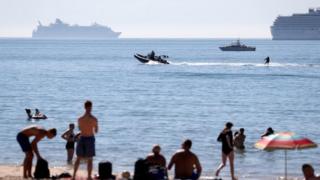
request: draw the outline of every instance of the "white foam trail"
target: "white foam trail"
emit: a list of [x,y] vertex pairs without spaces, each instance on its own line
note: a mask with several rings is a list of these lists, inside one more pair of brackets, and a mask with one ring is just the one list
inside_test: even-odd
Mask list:
[[236,63],[232,62],[228,63],[222,62],[171,62],[169,63],[173,65],[198,66],[223,66],[240,67],[244,66],[263,67],[302,67],[320,67],[320,65],[314,64],[306,64],[288,63],[271,63],[268,65],[267,65],[263,63]]
[[150,61],[144,64],[152,65],[163,64],[155,61]]

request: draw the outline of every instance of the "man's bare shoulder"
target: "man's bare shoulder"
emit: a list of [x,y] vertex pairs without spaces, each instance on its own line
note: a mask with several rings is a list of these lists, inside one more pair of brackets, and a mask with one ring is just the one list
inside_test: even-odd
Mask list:
[[82,115],[82,116],[78,118],[78,121],[86,120],[90,120],[97,121],[97,118],[95,116],[91,115]]
[[98,121],[98,120],[94,115],[90,115],[90,116],[93,120]]

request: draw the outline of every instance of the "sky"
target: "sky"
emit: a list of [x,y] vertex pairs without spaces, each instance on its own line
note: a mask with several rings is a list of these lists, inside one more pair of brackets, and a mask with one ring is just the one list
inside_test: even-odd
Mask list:
[[270,27],[275,19],[279,15],[290,15],[294,13],[306,13],[310,7],[320,7],[320,0],[0,0],[0,37],[31,37],[32,32],[40,21],[43,25],[47,25],[58,18],[70,24],[89,25],[95,22],[101,24],[110,26],[114,31],[122,32],[121,38],[271,38]]

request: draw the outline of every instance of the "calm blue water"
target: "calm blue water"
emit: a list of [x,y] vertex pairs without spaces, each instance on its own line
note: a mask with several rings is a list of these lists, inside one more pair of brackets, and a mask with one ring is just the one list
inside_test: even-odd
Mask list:
[[[160,143],[168,162],[173,153],[179,148],[183,139],[188,138],[193,140],[193,150],[199,157],[206,174],[211,175],[220,162],[220,145],[215,139],[227,121],[232,121],[237,129],[242,127],[247,130],[246,153],[236,153],[236,171],[238,175],[281,175],[284,170],[284,151],[265,152],[255,149],[253,145],[268,126],[272,126],[277,131],[293,131],[319,143],[320,101],[320,41],[282,41],[260,40],[242,40],[246,44],[256,46],[257,52],[222,52],[217,47],[230,43],[231,40],[175,40],[131,39],[111,41],[37,41],[25,39],[1,39],[0,44],[0,158],[0,164],[20,164],[24,156],[15,140],[17,132],[23,127],[34,124],[42,125],[46,128],[57,127],[59,135],[55,139],[42,141],[39,146],[43,157],[51,161],[51,165],[65,165],[66,153],[64,148],[65,143],[60,137],[62,132],[83,113],[82,103],[89,98],[94,104],[93,112],[99,120],[101,130],[97,135],[97,155],[95,161],[108,160],[114,162],[114,171],[133,170],[134,161],[139,157],[145,157],[154,143]],[[289,174],[301,175],[301,163],[312,163],[318,173],[320,168],[319,158],[320,154],[319,148],[310,150],[292,151],[288,153]],[[171,58],[171,65],[142,65],[132,57],[135,52],[145,53],[153,50],[161,54],[168,54]],[[48,120],[36,122],[27,122],[24,108],[38,108],[48,116]],[[263,59],[267,56],[271,57],[270,67],[263,66]],[[222,175],[229,175],[229,169],[222,170]]]

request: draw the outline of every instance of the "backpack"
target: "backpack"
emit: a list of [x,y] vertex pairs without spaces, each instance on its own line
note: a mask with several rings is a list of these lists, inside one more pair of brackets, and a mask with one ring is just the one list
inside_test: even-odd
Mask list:
[[108,161],[101,161],[103,162],[99,162],[98,169],[99,176],[98,179],[104,180],[109,179],[107,180],[111,179],[109,180],[115,180],[115,176],[112,175],[112,163]]
[[35,169],[34,176],[34,178],[38,179],[49,178],[50,178],[50,172],[48,166],[48,162],[44,159],[38,159],[37,162]]
[[133,179],[136,180],[148,180],[152,179],[149,174],[149,166],[146,160],[144,159],[138,159],[135,164],[134,172],[134,176]]

